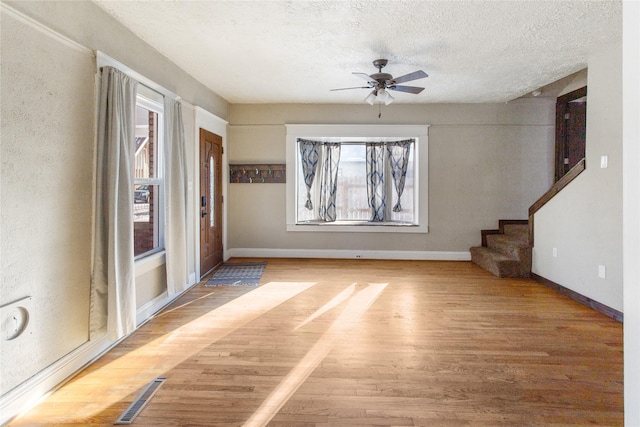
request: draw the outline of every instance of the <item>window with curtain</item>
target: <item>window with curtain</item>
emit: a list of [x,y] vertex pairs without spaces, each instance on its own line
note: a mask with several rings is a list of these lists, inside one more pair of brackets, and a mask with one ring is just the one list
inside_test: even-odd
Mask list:
[[137,313],[136,289],[137,267],[156,263],[164,258],[166,269],[166,285],[168,295],[174,295],[185,289],[189,281],[186,226],[187,204],[187,177],[184,130],[181,106],[175,95],[101,52],[97,52],[98,78],[98,108],[96,132],[96,169],[94,239],[90,311],[90,340],[98,339],[105,334],[111,340],[116,340],[135,330]]
[[370,124],[351,125],[317,124],[286,124],[286,230],[291,232],[408,233],[428,234],[428,125],[392,125]]
[[415,209],[415,139],[393,138],[328,138],[313,140],[299,138],[297,142],[297,204],[296,208],[297,222],[301,224],[328,223],[350,225],[360,224],[415,225],[417,217]]

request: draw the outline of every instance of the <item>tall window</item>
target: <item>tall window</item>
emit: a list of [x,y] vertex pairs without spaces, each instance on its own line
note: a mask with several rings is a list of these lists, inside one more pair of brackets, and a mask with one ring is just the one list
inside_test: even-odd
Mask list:
[[428,126],[360,125],[287,125],[287,231],[399,232],[427,233],[428,174],[427,170]]
[[136,111],[136,119],[134,170],[133,208],[134,232],[134,253],[137,258],[163,249],[163,204],[162,147],[162,129],[163,109],[162,96],[139,84]]

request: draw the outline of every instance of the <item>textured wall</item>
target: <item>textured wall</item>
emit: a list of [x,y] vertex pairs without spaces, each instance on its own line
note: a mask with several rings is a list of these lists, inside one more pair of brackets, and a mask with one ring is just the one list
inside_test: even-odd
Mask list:
[[[2,2],[2,76],[1,217],[1,266],[0,306],[26,296],[33,296],[33,310],[28,333],[13,341],[0,341],[0,395],[6,393],[87,342],[88,336],[92,198],[93,184],[95,100],[94,93],[95,59],[90,50],[101,50],[189,101],[226,118],[229,105],[119,24],[92,2]],[[139,307],[161,293],[166,279],[163,266],[137,279]],[[186,112],[185,126],[187,141],[194,141],[193,110]],[[52,34],[48,28],[89,49],[80,49]],[[31,25],[15,19],[12,9],[34,20]],[[191,265],[195,265],[194,254],[190,251]]]
[[94,150],[94,85],[95,61],[91,53],[73,50],[2,13],[2,93],[0,226],[1,232],[1,270],[0,303],[5,304],[26,296],[33,296],[33,307],[29,326],[25,334],[12,341],[3,341],[1,349],[1,395],[85,342],[88,334],[93,160]]
[[[621,46],[618,45],[590,58],[588,78],[586,158],[587,169],[535,215],[535,246],[533,252],[533,272],[617,310],[623,310],[622,273],[622,123]],[[608,156],[608,168],[600,169],[600,158],[603,154]],[[598,265],[606,266],[606,279],[598,278]],[[557,248],[557,257],[553,257],[553,248]]]
[[7,1],[9,5],[88,48],[101,51],[190,102],[203,108],[224,119],[228,117],[229,103],[195,80],[182,69],[136,36],[91,1]]
[[285,184],[229,184],[229,248],[322,249],[400,250],[421,251],[468,251],[469,247],[480,244],[480,229],[494,228],[500,218],[526,218],[529,205],[548,189],[552,182],[554,106],[553,100],[531,99],[505,104],[470,104],[394,105],[383,108],[383,119],[377,119],[377,109],[369,106],[309,105],[232,105],[231,112],[229,162],[285,163],[285,124],[310,123],[351,124],[356,123],[429,124],[429,235],[422,234],[287,232],[285,221]]

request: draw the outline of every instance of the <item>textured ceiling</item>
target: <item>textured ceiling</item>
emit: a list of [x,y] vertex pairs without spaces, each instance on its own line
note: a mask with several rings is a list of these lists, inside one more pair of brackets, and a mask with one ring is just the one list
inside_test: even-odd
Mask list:
[[492,1],[157,1],[121,1],[93,0],[101,7],[136,34],[195,78],[231,103],[362,103],[368,91],[364,89],[330,92],[332,88],[359,86],[366,83],[351,72],[375,73],[372,60],[379,58],[390,59],[384,71],[398,77],[421,68],[428,73],[428,78],[404,84],[426,87],[420,95],[394,92],[397,103],[469,102],[503,102],[512,100],[586,67],[589,54],[621,39],[621,3],[609,1],[496,2]]

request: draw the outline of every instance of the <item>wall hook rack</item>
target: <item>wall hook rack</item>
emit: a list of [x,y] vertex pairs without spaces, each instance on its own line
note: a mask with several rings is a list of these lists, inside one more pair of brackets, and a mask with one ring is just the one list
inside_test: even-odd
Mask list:
[[229,164],[230,183],[286,183],[286,164]]

